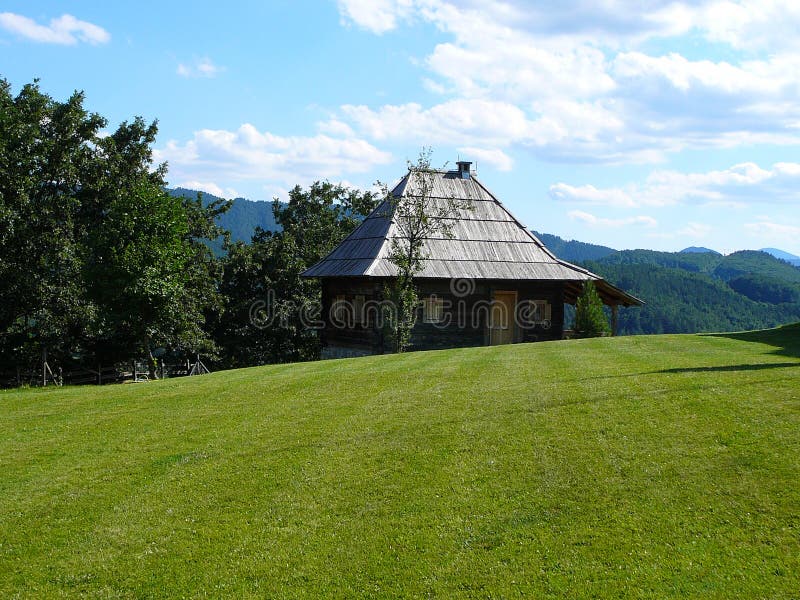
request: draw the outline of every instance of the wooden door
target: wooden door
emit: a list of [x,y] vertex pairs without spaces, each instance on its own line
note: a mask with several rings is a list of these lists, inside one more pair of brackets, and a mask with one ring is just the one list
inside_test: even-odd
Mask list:
[[514,343],[515,333],[515,315],[517,294],[513,291],[495,291],[493,295],[493,301],[491,307],[488,324],[490,332],[490,344],[494,345]]

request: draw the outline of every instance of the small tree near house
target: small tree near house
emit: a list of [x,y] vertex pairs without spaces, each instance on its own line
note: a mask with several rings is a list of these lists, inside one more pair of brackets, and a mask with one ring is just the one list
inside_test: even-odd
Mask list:
[[410,344],[411,332],[415,323],[419,301],[415,278],[424,269],[426,257],[425,240],[434,237],[452,238],[453,219],[457,217],[459,210],[471,209],[471,203],[455,198],[434,198],[433,193],[436,170],[431,167],[431,148],[421,150],[418,160],[414,163],[409,162],[409,179],[406,189],[411,191],[396,197],[387,194],[390,208],[386,217],[392,220],[395,228],[388,258],[397,267],[397,275],[392,284],[387,286],[386,294],[393,308],[386,317],[385,322],[395,352],[403,352]]
[[610,333],[610,328],[604,311],[602,302],[592,281],[585,281],[582,293],[577,299],[576,304],[574,330],[582,337],[598,337]]

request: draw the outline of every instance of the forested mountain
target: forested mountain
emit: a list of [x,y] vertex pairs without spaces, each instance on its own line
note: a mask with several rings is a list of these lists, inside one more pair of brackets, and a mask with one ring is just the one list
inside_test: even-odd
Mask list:
[[764,251],[739,251],[726,256],[713,251],[692,247],[680,252],[661,252],[649,250],[615,250],[611,248],[575,241],[568,241],[554,235],[535,233],[559,258],[583,265],[646,302],[645,307],[620,310],[619,329],[621,334],[725,331],[770,327],[800,319],[800,269]]
[[[708,274],[652,264],[601,261],[584,263],[587,267],[646,302],[642,308],[621,309],[619,319],[619,333],[624,334],[651,333],[679,333],[713,331],[728,331],[771,327],[800,320],[800,291],[786,284],[777,292],[770,288],[775,282],[750,281],[749,276],[727,282]],[[765,293],[771,301],[778,297],[792,301],[786,302],[757,301]],[[747,290],[744,282],[751,282],[752,288]]]
[[[232,241],[250,242],[257,227],[267,231],[275,231],[279,229],[273,213],[273,201],[253,201],[242,198],[237,198],[232,201],[230,209],[218,217],[218,224],[231,233]],[[195,198],[200,193],[204,207],[221,199],[215,196],[204,192],[200,192],[179,187],[169,190],[172,195],[185,198]],[[214,252],[219,256],[222,252],[222,240],[217,240],[212,245]]]
[[535,231],[533,232],[546,247],[558,257],[571,262],[579,262],[589,260],[597,260],[616,252],[618,251],[609,247],[582,242],[574,240],[565,240],[561,237],[545,233],[540,233]]

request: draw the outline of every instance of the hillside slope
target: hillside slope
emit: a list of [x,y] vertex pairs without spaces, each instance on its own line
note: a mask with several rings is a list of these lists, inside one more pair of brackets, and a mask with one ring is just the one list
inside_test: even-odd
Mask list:
[[92,388],[0,392],[0,596],[365,597],[793,597],[800,588],[800,462],[800,326],[775,331],[724,335],[609,338],[421,353],[257,368],[147,384]]

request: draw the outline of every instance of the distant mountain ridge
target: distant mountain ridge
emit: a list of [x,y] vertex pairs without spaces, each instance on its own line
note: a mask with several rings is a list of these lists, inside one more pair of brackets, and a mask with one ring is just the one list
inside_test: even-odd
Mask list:
[[796,266],[800,267],[800,256],[795,255],[779,249],[773,248],[762,248],[761,251],[768,253],[777,258],[785,261]]
[[679,251],[682,253],[705,253],[722,254],[715,250],[704,247],[691,246]]
[[[279,228],[275,221],[272,201],[254,201],[243,198],[235,198],[229,211],[219,217],[218,224],[231,232],[231,236],[234,241],[242,241],[249,242],[256,228],[260,227],[265,230],[275,231]],[[199,192],[205,205],[222,198],[207,193],[178,187],[168,191],[174,196],[195,198]]]
[[572,240],[565,240],[559,236],[533,231],[534,235],[552,252],[558,257],[571,262],[589,260],[598,260],[618,251],[609,247]]

